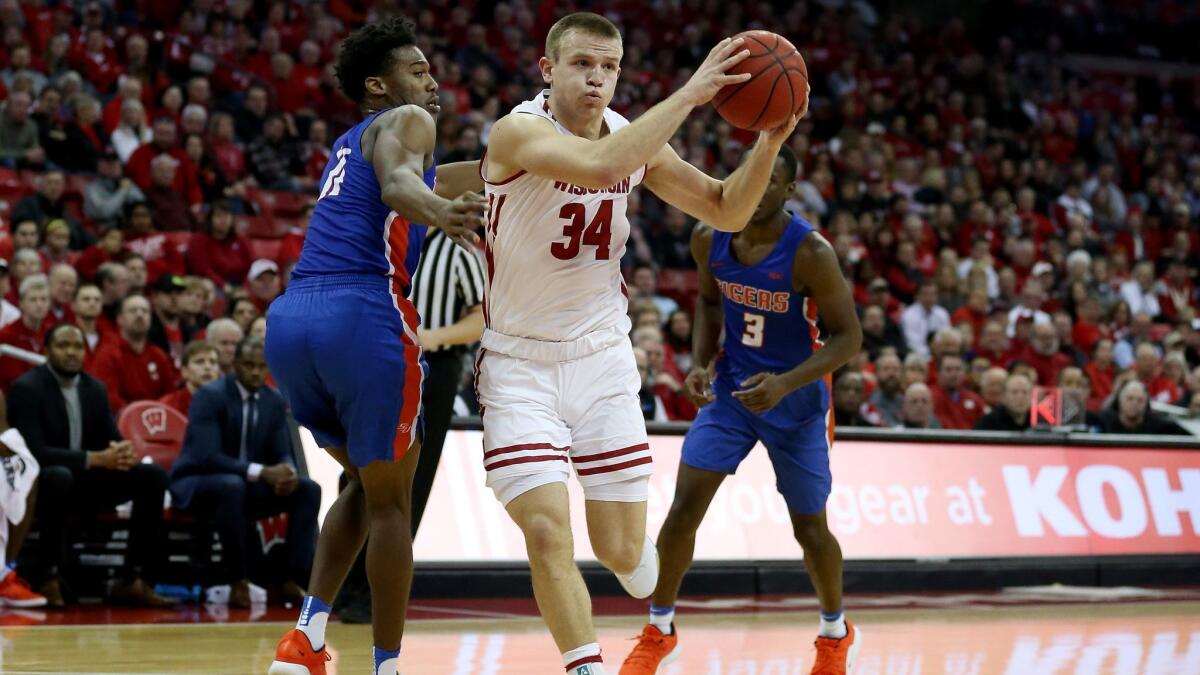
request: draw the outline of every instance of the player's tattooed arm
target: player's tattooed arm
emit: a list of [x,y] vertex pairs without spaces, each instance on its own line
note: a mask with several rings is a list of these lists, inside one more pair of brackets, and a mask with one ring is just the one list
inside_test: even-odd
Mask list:
[[714,362],[722,327],[722,308],[719,290],[708,264],[712,241],[712,228],[698,224],[691,236],[691,250],[698,269],[698,293],[693,324],[693,368],[687,375],[684,386],[686,395],[698,407],[711,403],[715,398],[711,386]]
[[433,118],[424,108],[407,104],[380,115],[374,135],[365,137],[363,151],[369,156],[381,188],[381,200],[408,221],[424,223],[442,229],[456,242],[467,246],[479,238],[475,231],[485,224],[486,203],[482,196],[474,192],[465,192],[452,200],[441,197],[427,187],[423,178],[427,159],[432,156],[436,134]]

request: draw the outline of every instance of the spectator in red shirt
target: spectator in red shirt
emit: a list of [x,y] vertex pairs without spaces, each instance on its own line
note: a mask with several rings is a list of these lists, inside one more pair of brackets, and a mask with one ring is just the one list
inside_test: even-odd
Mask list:
[[150,189],[152,182],[151,162],[161,154],[169,155],[179,161],[173,187],[193,207],[200,205],[202,201],[202,195],[196,175],[196,170],[187,154],[178,144],[178,133],[175,121],[171,118],[161,117],[155,120],[153,128],[153,140],[137,148],[129,158],[126,168],[126,175],[143,191]]
[[102,296],[102,311],[98,319],[98,329],[102,332],[117,333],[116,321],[118,308],[121,301],[130,294],[130,274],[126,266],[118,262],[109,262],[101,265],[96,273],[96,285],[100,288]]
[[1009,375],[1005,369],[998,367],[991,367],[980,377],[980,395],[989,410],[993,409],[1003,404],[1004,399],[1006,382]]
[[248,334],[249,328],[252,323],[260,314],[256,304],[249,298],[242,295],[237,295],[229,299],[226,313],[227,317],[235,322],[244,335]]
[[151,161],[151,185],[145,192],[146,203],[150,208],[154,222],[164,231],[192,231],[195,225],[192,213],[183,196],[174,190],[175,179],[180,167],[179,161],[168,155],[163,154],[156,157]]
[[298,226],[290,229],[284,237],[281,244],[277,262],[280,266],[285,267],[299,259],[303,246],[309,221],[314,208],[313,204],[306,204],[302,211]]
[[183,278],[176,275],[164,275],[158,279],[154,285],[154,292],[151,299],[153,308],[151,326],[148,336],[148,341],[161,349],[169,355],[177,369],[182,365],[182,361],[184,345],[192,340],[194,327],[190,324],[184,325],[179,308],[180,300],[188,288]]
[[660,330],[656,325],[635,331],[634,344],[646,353],[649,365],[652,391],[662,400],[668,419],[673,420],[693,420],[697,412],[694,405],[688,399],[683,389],[684,378],[672,362],[665,358],[665,351]]
[[1057,328],[1051,323],[1035,323],[1032,328],[1030,343],[1020,354],[1017,358],[1032,367],[1037,373],[1037,386],[1054,386],[1057,381],[1059,371],[1063,368],[1073,365],[1073,361],[1059,350],[1060,345]]
[[78,275],[74,268],[69,265],[60,263],[53,266],[50,271],[48,279],[51,303],[49,318],[53,324],[64,323],[73,323],[74,319],[72,306],[78,282]]
[[980,336],[989,317],[989,299],[986,287],[976,287],[968,294],[966,303],[953,312],[951,316],[951,324],[956,326],[962,323],[966,323],[970,325],[975,336]]
[[932,389],[933,397],[934,413],[941,423],[943,428],[964,430],[973,428],[986,411],[986,403],[980,396],[963,386],[966,373],[965,362],[960,354],[946,353],[941,356],[939,362],[937,385]]
[[[104,107],[102,114],[102,126],[105,132],[110,135],[118,128],[122,121],[122,108],[126,102],[133,101],[141,105],[142,101],[143,84],[140,78],[133,77],[123,77],[118,85],[116,96],[112,97]],[[143,108],[140,123],[130,117],[131,126],[139,129],[145,126],[146,121]],[[131,43],[139,35],[128,39]]]
[[217,350],[218,360],[218,367],[223,375],[233,372],[237,346],[245,334],[237,322],[229,318],[220,318],[210,322],[205,331],[205,340]]
[[251,300],[254,302],[260,313],[264,313],[269,305],[281,292],[278,266],[274,261],[266,259],[258,259],[251,264],[248,275],[248,288]]
[[225,180],[232,182],[237,182],[245,176],[246,172],[244,152],[241,146],[236,141],[234,121],[233,117],[227,112],[215,112],[210,121],[208,139],[209,146],[208,151],[215,161]]
[[832,393],[835,424],[837,428],[854,427],[867,427],[880,426],[869,421],[864,414],[867,405],[864,380],[861,373],[850,371],[846,371],[837,378]]
[[166,274],[185,275],[185,266],[183,257],[171,239],[157,228],[151,209],[145,202],[130,204],[126,211],[127,233],[125,248],[143,258],[146,271],[145,279],[132,279],[132,290],[142,293],[148,284],[152,284],[160,277]]
[[12,288],[9,295],[8,300],[15,303],[18,299],[19,295],[18,291],[21,285],[26,278],[44,273],[41,259],[35,249],[22,248],[15,251],[13,258],[12,273]]
[[1144,384],[1151,399],[1165,403],[1172,403],[1182,397],[1183,390],[1179,383],[1166,376],[1161,369],[1161,362],[1157,348],[1152,343],[1144,342],[1137,346],[1135,352],[1134,373],[1137,379]]
[[232,209],[228,202],[218,201],[213,204],[208,215],[206,228],[192,235],[186,254],[188,272],[211,280],[227,293],[235,286],[241,284],[246,278],[253,260],[248,240],[236,231]]
[[129,403],[142,400],[156,400],[169,393],[175,388],[177,374],[169,355],[147,341],[151,319],[151,307],[149,301],[142,295],[131,295],[121,302],[117,318],[119,333],[117,338],[102,348],[94,359],[93,374],[106,385],[111,406],[116,415]]
[[111,340],[111,333],[102,329],[99,320],[102,310],[102,297],[99,287],[90,283],[84,283],[76,289],[72,307],[74,320],[74,324],[83,332],[85,343],[84,370],[90,370],[94,361],[95,354],[107,341]]
[[[290,54],[280,51],[271,56],[271,77],[270,81],[274,88],[276,95],[275,100],[279,110],[286,113],[296,113],[311,107],[311,102],[314,97],[309,83],[304,77],[296,77],[294,60]],[[317,84],[320,80],[315,80],[310,84]]]
[[12,228],[11,240],[13,251],[19,251],[23,249],[37,250],[41,226],[39,221],[33,218],[16,220]]
[[139,252],[135,250],[127,250],[122,257],[122,263],[129,272],[129,293],[146,295],[149,291],[149,282],[148,269],[145,257]]
[[1117,370],[1114,360],[1114,344],[1110,338],[1102,338],[1096,342],[1091,353],[1091,358],[1085,369],[1085,374],[1091,384],[1091,390],[1092,396],[1088,403],[1089,409],[1093,411],[1099,410],[1105,401],[1113,391]]
[[1197,311],[1196,289],[1191,277],[1192,273],[1187,259],[1181,258],[1173,258],[1169,260],[1166,274],[1160,281],[1157,287],[1158,293],[1158,302],[1163,318],[1171,323],[1178,321],[1184,313],[1190,310],[1193,314]]
[[186,346],[183,353],[183,367],[181,373],[183,380],[183,385],[175,391],[160,398],[160,402],[187,416],[194,393],[201,387],[216,380],[220,374],[218,365],[216,348],[204,341],[192,341]]
[[1089,295],[1080,302],[1076,309],[1077,316],[1072,332],[1072,340],[1075,346],[1085,353],[1090,353],[1094,348],[1097,342],[1103,338],[1111,337],[1106,327],[1102,323],[1102,309],[1099,299],[1094,296]]
[[95,279],[98,270],[102,264],[116,261],[124,249],[124,231],[115,226],[111,226],[103,231],[98,241],[83,252],[75,264],[75,268],[82,278],[89,281]]
[[80,253],[69,250],[70,226],[66,221],[59,219],[49,221],[46,225],[43,236],[43,244],[39,250],[43,263],[43,267],[48,270],[56,264],[65,264],[71,267]]
[[[21,318],[0,331],[0,344],[10,345],[39,355],[43,352],[45,332],[51,327],[51,322],[47,320],[50,308],[49,283],[45,275],[37,274],[25,278],[21,283],[19,290],[19,307],[21,311]],[[34,364],[13,357],[5,356],[0,358],[0,391],[7,393],[9,387],[16,378],[32,368]]]

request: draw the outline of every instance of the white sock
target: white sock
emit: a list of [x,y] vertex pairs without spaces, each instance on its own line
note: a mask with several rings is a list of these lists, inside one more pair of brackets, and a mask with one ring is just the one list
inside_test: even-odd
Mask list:
[[296,627],[304,633],[308,638],[314,651],[320,651],[325,645],[325,631],[330,612],[330,608],[318,598],[310,595],[305,597]]
[[649,623],[659,629],[665,635],[670,635],[672,631],[672,625],[675,614],[675,610],[674,606],[668,607],[658,607],[652,604],[650,608],[649,619]]
[[648,535],[643,546],[641,558],[638,565],[633,572],[627,575],[616,574],[625,591],[635,598],[642,599],[649,597],[654,591],[657,584],[659,572],[659,559],[654,541]]
[[844,612],[838,611],[836,615],[828,614],[824,612],[819,613],[821,617],[819,631],[819,636],[829,638],[840,639],[845,638],[848,633],[844,616]]
[[601,660],[601,651],[598,643],[589,643],[563,653],[562,655],[564,666],[568,675],[607,675]]
[[374,672],[377,675],[396,675],[398,672],[398,657],[383,660],[376,668]]

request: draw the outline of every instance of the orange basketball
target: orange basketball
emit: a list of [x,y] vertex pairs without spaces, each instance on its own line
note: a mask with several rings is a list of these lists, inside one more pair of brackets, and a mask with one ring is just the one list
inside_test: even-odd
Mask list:
[[790,116],[800,111],[806,105],[808,93],[808,77],[806,65],[798,50],[785,38],[769,31],[751,30],[733,36],[746,39],[742,47],[750,51],[750,56],[729,70],[728,74],[749,73],[752,77],[747,81],[725,87],[719,91],[712,101],[718,112],[726,121],[738,128],[757,131],[776,128],[786,122]]

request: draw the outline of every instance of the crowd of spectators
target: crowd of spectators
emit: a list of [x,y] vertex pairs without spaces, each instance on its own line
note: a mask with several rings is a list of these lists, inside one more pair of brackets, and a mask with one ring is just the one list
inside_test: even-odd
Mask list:
[[[1143,41],[1159,27],[1194,25],[1198,17],[1177,4],[988,3],[976,30],[962,20],[882,13],[869,2],[641,2],[338,0],[238,0],[0,1],[0,344],[46,355],[54,326],[75,325],[83,342],[81,373],[105,386],[110,417],[137,400],[161,400],[185,414],[207,386],[227,396],[248,390],[237,372],[244,337],[264,335],[263,312],[286,285],[331,142],[361,115],[338,90],[334,69],[339,39],[351,28],[393,11],[412,15],[440,86],[439,161],[478,159],[496,118],[543,86],[537,65],[545,32],[557,17],[582,6],[605,13],[624,30],[624,58],[614,108],[633,119],[683,83],[718,38],[758,26],[781,32],[799,46],[808,64],[813,103],[790,143],[802,163],[788,207],[817,225],[837,251],[860,311],[864,351],[839,373],[831,394],[839,426],[1024,430],[1033,387],[1058,386],[1085,409],[1080,419],[1102,431],[1176,432],[1146,408],[1151,399],[1200,412],[1200,303],[1194,277],[1200,264],[1200,156],[1196,145],[1200,78],[1155,71]],[[631,236],[622,264],[628,278],[634,343],[647,419],[689,420],[697,413],[681,390],[689,369],[695,287],[690,218],[644,191],[629,196]],[[733,172],[754,135],[732,128],[707,107],[695,111],[671,142],[681,156],[717,178]],[[297,484],[274,449],[266,471],[226,438],[229,474],[253,482],[263,475],[311,502],[311,487]],[[123,470],[129,455],[105,428],[92,448],[71,437],[63,447],[103,454],[104,469]],[[1095,33],[1123,25],[1116,65],[1071,58],[1100,44]],[[0,391],[8,392],[32,367],[24,360],[0,356]],[[1167,30],[1162,54],[1186,59],[1177,39]],[[146,601],[140,571],[131,570],[129,584]],[[91,467],[72,454],[72,480]],[[233,576],[245,598],[244,570]]]

